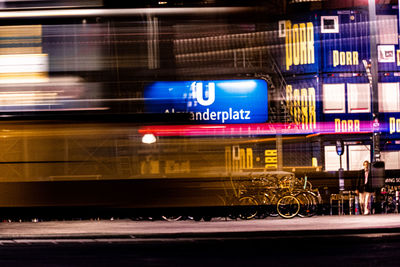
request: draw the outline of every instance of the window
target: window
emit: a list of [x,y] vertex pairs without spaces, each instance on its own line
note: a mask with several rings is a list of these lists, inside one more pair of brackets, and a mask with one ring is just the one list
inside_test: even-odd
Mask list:
[[400,111],[399,104],[399,83],[379,83],[378,86],[378,93],[379,107],[379,111],[382,112],[398,112]]
[[[366,160],[370,161],[370,145],[349,145],[348,150],[349,166],[347,166],[347,152],[345,148],[344,153],[342,156],[342,168],[345,170],[358,170],[362,169],[362,163]],[[324,146],[325,164],[325,171],[337,171],[340,167],[340,158],[336,152],[336,146]]]
[[386,152],[381,152],[382,159],[385,163],[385,169],[389,169],[387,170],[394,169],[399,169],[400,167],[400,151],[384,151]]
[[321,33],[339,33],[339,29],[338,16],[321,16]]
[[348,94],[348,112],[351,113],[366,113],[370,112],[370,87],[368,83],[366,84],[347,84]]
[[377,18],[377,43],[380,44],[390,44],[394,45],[394,44],[398,45],[398,27],[396,15],[378,15]]
[[[325,165],[325,170],[328,171],[337,171],[340,167],[340,156],[337,155],[336,150],[336,146],[326,146],[324,147]],[[347,157],[346,148],[343,155],[342,156],[342,167],[345,171],[347,168]]]
[[385,63],[395,63],[395,49],[394,45],[378,45],[377,50],[378,48],[378,62]]
[[324,113],[345,113],[345,84],[324,84],[323,87],[323,107]]
[[368,145],[352,145],[348,147],[349,155],[349,170],[361,170],[363,166],[362,165],[365,160],[371,161],[370,160],[370,146]]
[[279,30],[278,35],[279,33],[279,37],[286,37],[286,28],[285,30],[286,21],[283,20],[278,22]]

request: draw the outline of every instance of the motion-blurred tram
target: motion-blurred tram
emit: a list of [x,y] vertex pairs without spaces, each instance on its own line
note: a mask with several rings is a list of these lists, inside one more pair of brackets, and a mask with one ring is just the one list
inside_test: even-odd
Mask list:
[[[194,136],[163,138],[156,134],[156,143],[147,144],[140,129],[149,125],[195,125],[189,113],[179,108],[189,103],[179,99],[169,112],[158,112],[157,108],[169,101],[157,92],[162,90],[161,81],[175,82],[181,89],[180,93],[187,94],[186,89],[201,90],[204,81],[204,98],[191,99],[193,106],[201,103],[208,107],[212,104],[210,92],[215,90],[219,107],[224,110],[193,109],[192,116],[222,124],[230,122],[266,122],[268,105],[266,80],[248,78],[248,65],[255,56],[260,56],[258,51],[244,50],[256,29],[258,16],[248,17],[249,12],[257,14],[251,7],[216,8],[114,9],[56,9],[8,10],[0,11],[0,103],[2,140],[1,144],[0,207],[23,208],[27,207],[52,208],[53,213],[58,211],[57,207],[91,210],[168,208],[173,207],[205,207],[221,205],[220,195],[229,188],[225,166],[225,147],[238,138],[229,134],[229,140],[208,134],[206,138]],[[219,61],[208,57],[208,52],[196,52],[206,63],[193,66],[187,59],[195,48],[190,43],[192,39],[203,40],[207,50],[212,50],[214,36],[230,36]],[[225,60],[233,53],[243,58],[238,69],[232,66],[240,61]],[[238,103],[235,110],[229,103],[218,98],[221,94]],[[250,110],[251,100],[258,101],[258,109]],[[253,90],[253,98],[240,104]],[[165,95],[179,91],[166,89]],[[251,53],[253,57],[245,59],[244,53]],[[249,67],[253,72],[261,67]],[[225,92],[239,89],[239,93]]]
[[[211,207],[226,205],[220,198],[232,190],[236,174],[280,170],[308,176],[318,186],[338,187],[336,172],[340,163],[334,145],[337,139],[344,141],[343,167],[347,172],[346,186],[350,187],[350,179],[364,159],[372,159],[372,133],[380,133],[380,156],[386,163],[387,175],[396,179],[399,171],[400,119],[398,17],[397,5],[378,7],[378,96],[372,94],[367,72],[370,59],[369,19],[367,9],[315,11],[288,18],[265,17],[265,9],[250,7],[110,9],[41,9],[0,11],[0,136],[0,207],[53,207],[120,209]],[[375,97],[380,105],[375,118],[372,111]]]

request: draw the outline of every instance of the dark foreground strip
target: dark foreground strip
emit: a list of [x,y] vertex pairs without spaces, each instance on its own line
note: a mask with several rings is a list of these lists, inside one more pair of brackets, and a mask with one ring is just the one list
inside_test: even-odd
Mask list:
[[287,231],[262,231],[240,232],[197,233],[146,234],[122,235],[71,235],[50,235],[42,236],[38,235],[26,236],[18,236],[12,235],[0,237],[0,244],[6,243],[10,241],[17,243],[61,242],[121,242],[141,242],[166,240],[171,241],[206,240],[217,240],[228,239],[233,240],[250,239],[283,239],[314,238],[319,238],[323,237],[330,238],[366,238],[386,236],[389,237],[400,237],[400,228],[373,228],[369,229],[343,229],[337,230],[333,229],[327,230],[309,230]]

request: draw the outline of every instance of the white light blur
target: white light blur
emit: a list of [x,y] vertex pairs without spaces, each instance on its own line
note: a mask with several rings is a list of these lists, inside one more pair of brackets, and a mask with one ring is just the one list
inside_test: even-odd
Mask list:
[[155,138],[154,134],[145,134],[142,138],[142,143],[148,144],[152,144],[156,142],[156,136]]
[[48,77],[47,73],[49,68],[48,63],[48,54],[12,54],[10,55],[0,55],[0,84],[27,83],[48,82]]
[[48,72],[48,54],[20,54],[12,55],[0,55],[0,73],[11,73],[17,72],[15,73],[34,72]]
[[257,86],[256,82],[254,81],[248,80],[250,81],[236,81],[220,83],[218,86],[222,89],[227,92],[240,92],[245,93],[253,91]]
[[176,8],[140,8],[132,9],[134,8],[118,9],[71,9],[49,10],[39,10],[17,11],[0,11],[0,19],[20,18],[45,17],[79,17],[86,16],[90,17],[99,16],[122,16],[135,15],[152,14],[156,15],[169,14],[219,14],[222,12],[237,12],[251,10],[251,7],[215,7],[193,8],[185,8],[180,7]]

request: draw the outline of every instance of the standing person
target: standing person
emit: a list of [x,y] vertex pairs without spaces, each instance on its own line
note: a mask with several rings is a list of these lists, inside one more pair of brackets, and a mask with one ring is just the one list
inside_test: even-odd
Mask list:
[[372,177],[371,173],[370,164],[367,160],[363,162],[363,169],[359,171],[357,183],[356,192],[359,196],[359,201],[361,209],[361,214],[365,215],[370,214],[370,209],[371,207],[369,206],[370,200],[371,197],[373,192],[372,183]]

